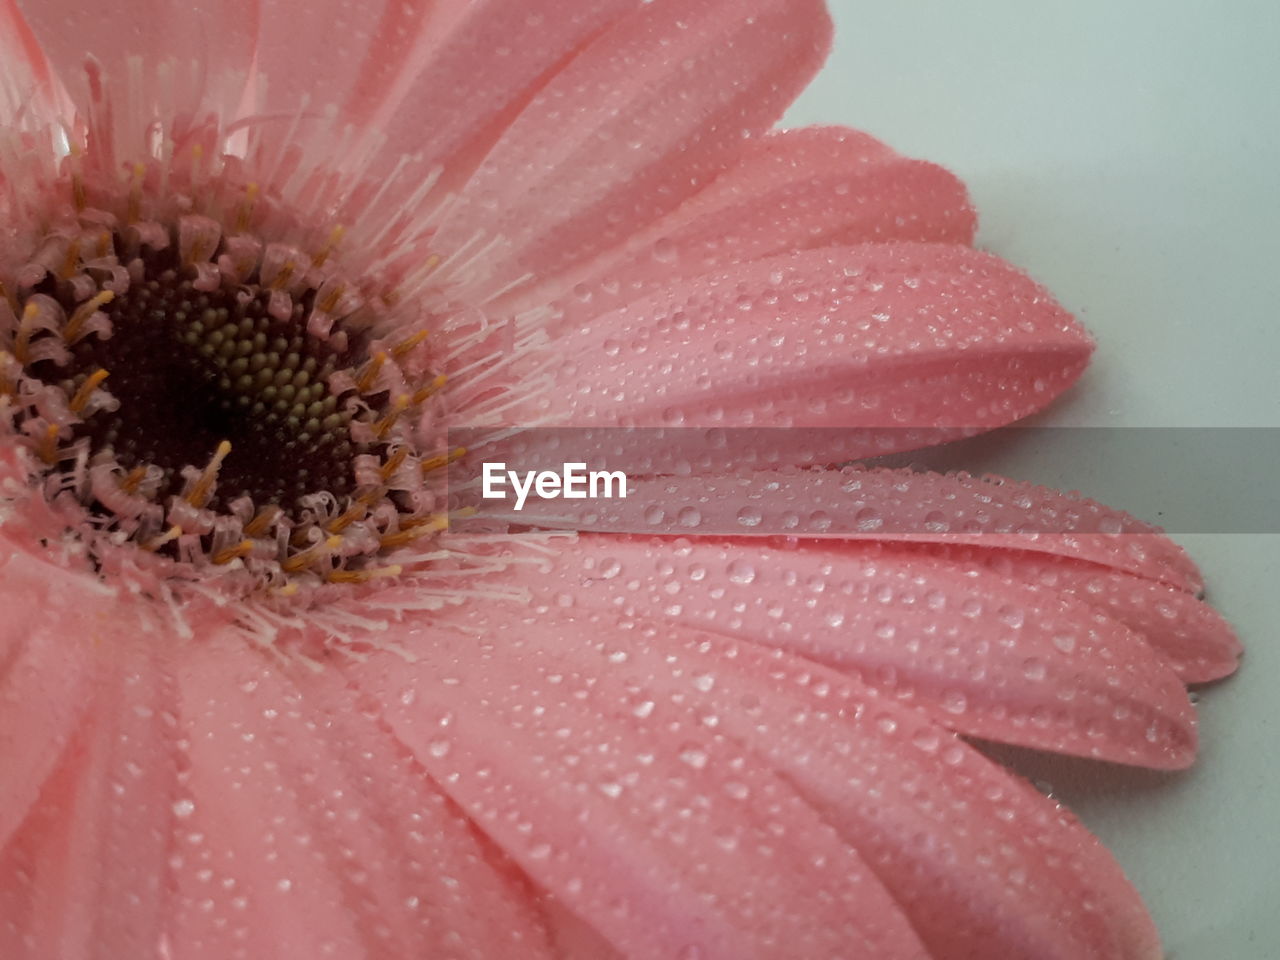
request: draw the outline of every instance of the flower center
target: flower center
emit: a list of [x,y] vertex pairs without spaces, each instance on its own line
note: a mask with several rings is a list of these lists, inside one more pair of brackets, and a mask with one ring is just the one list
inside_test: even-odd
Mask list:
[[[103,308],[113,326],[110,339],[87,335],[71,346],[69,361],[61,369],[48,359],[32,368],[51,383],[63,384],[69,401],[101,370],[109,375],[104,384],[120,404],[115,411],[102,411],[75,428],[74,434],[89,437],[91,450],[111,449],[125,471],[153,464],[161,470],[164,493],[180,494],[183,467],[207,462],[225,440],[231,451],[222,461],[209,505],[223,510],[241,496],[295,514],[303,497],[320,490],[343,498],[356,488],[351,461],[355,452],[385,455],[385,443],[353,443],[350,436],[352,412],[344,403],[355,391],[338,392],[328,385],[335,371],[360,365],[365,345],[358,340],[344,349],[307,333],[304,319],[313,305],[314,291],[298,302],[282,320],[269,313],[269,292],[252,285],[203,291],[196,289],[194,271],[184,271],[169,249],[143,256],[144,278]],[[45,285],[69,315],[79,306],[50,280]]]
[[296,589],[296,582],[358,582],[401,569],[372,562],[446,526],[425,479],[449,457],[420,458],[417,423],[444,380],[429,371],[421,333],[394,341],[377,337],[377,316],[336,274],[299,250],[242,236],[223,238],[220,224],[189,214],[167,228],[155,223],[119,228],[111,221],[49,236],[17,292],[4,290],[10,320],[0,356],[0,393],[15,430],[25,437],[51,506],[79,511],[79,528],[96,560],[127,541],[179,576],[197,567],[244,574],[251,585]]

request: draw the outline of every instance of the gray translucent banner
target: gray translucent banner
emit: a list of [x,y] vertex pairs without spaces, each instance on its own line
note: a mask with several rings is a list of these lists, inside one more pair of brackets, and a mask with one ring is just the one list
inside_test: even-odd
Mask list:
[[[506,502],[481,497],[484,463],[501,463],[520,474],[542,471],[562,473],[565,463],[583,464],[585,473],[622,471],[632,481],[648,477],[696,478],[799,466],[816,468],[855,465],[1000,475],[1061,490],[1080,490],[1091,499],[1128,512],[1171,533],[1280,534],[1280,428],[1125,428],[1013,427],[917,449],[921,443],[944,440],[937,432],[916,429],[770,428],[537,428],[518,431],[454,430],[448,436],[451,447],[464,447],[469,452],[449,469],[451,503],[518,518],[511,510],[516,495],[508,483]],[[641,484],[655,511],[668,509],[654,486]],[[539,511],[554,513],[554,497],[541,499]],[[698,531],[704,534],[742,532],[732,528]],[[752,530],[794,535],[796,530]],[[527,505],[539,499],[531,486]],[[1065,532],[1042,525],[1038,532]]]

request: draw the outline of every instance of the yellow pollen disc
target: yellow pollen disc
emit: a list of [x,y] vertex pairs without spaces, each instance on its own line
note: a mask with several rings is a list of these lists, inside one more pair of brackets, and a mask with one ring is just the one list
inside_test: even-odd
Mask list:
[[231,444],[224,440],[218,446],[213,458],[205,469],[202,475],[185,499],[192,505],[201,509],[206,505],[213,491],[221,464],[229,454],[231,450]]
[[88,404],[94,391],[108,378],[110,372],[100,369],[89,375],[76,392],[69,405],[71,411],[78,415],[82,412]]

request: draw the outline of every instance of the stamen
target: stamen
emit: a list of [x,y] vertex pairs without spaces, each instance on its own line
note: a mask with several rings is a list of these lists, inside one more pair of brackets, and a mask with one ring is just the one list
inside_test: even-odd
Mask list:
[[344,543],[344,538],[334,534],[322,542],[308,549],[287,558],[281,564],[282,569],[288,573],[296,573],[327,557],[337,550]]
[[356,389],[363,394],[369,393],[388,358],[387,353],[380,351],[366,364],[356,381]]
[[385,440],[398,419],[413,403],[413,398],[409,395],[402,395],[396,398],[393,409],[383,418],[374,424],[374,434],[380,440]]
[[340,533],[353,523],[362,519],[368,514],[368,505],[360,499],[356,499],[350,507],[326,526],[326,530],[335,534]]
[[63,261],[58,275],[61,280],[68,280],[78,272],[81,248],[80,238],[76,237],[71,240],[64,255]]
[[52,466],[58,462],[58,446],[57,442],[60,426],[51,423],[47,427],[37,446],[37,453],[45,464]]
[[30,344],[31,338],[35,331],[35,322],[38,316],[38,308],[35,303],[29,301],[23,309],[13,353],[19,363],[26,365],[30,359]]
[[333,311],[342,298],[346,291],[345,285],[340,284],[335,284],[331,290],[317,304],[317,308],[322,312],[327,314]]
[[341,241],[345,233],[345,228],[341,225],[336,225],[331,231],[324,247],[313,258],[313,266],[318,268],[323,266],[328,260]]
[[252,220],[252,214],[258,198],[260,189],[256,182],[252,182],[247,185],[244,198],[237,211],[235,227],[237,233],[243,233],[248,230]]
[[280,516],[283,511],[279,506],[269,505],[261,510],[244,528],[244,532],[247,536],[255,538],[262,536]]
[[237,559],[249,556],[255,547],[255,542],[251,540],[243,540],[239,544],[222,550],[214,555],[213,560],[214,565],[225,565]]
[[397,448],[392,455],[380,469],[380,474],[384,482],[389,481],[392,476],[398,471],[405,461],[408,455],[408,447],[402,446]]
[[115,293],[110,290],[103,290],[76,309],[64,328],[62,335],[65,342],[69,344],[74,344],[80,340],[84,332],[84,326],[93,313],[112,301],[115,297]]
[[412,397],[412,401],[414,405],[420,404],[441,390],[447,384],[447,377],[442,374],[437,376],[427,385],[415,392]]
[[420,467],[424,474],[429,473],[447,466],[455,462],[467,454],[467,447],[458,447],[449,453],[433,457],[422,461]]
[[133,165],[131,173],[131,179],[126,216],[126,222],[131,225],[136,223],[141,219],[142,211],[142,186],[145,179],[146,171],[145,165],[139,162]]
[[21,314],[21,305],[17,298],[7,287],[2,280],[0,282],[0,296],[7,302],[10,309],[15,316]]
[[273,290],[281,290],[288,286],[293,277],[297,267],[296,261],[289,259],[282,264],[277,275],[270,283],[269,288]]
[[179,538],[183,533],[182,527],[178,525],[173,525],[164,533],[142,544],[142,548],[149,552],[154,552],[169,543]]
[[403,567],[397,564],[377,568],[364,568],[356,570],[338,569],[332,570],[325,574],[325,579],[331,583],[343,583],[354,584],[365,583],[376,578],[399,576],[403,571]]
[[147,468],[144,466],[139,466],[132,469],[120,483],[120,487],[123,492],[131,495],[137,492],[141,485],[147,474]]
[[216,484],[219,471],[223,462],[231,451],[231,444],[224,440],[219,445],[212,459],[203,472],[200,478],[185,498],[190,505],[200,508],[206,506]]
[[109,376],[109,372],[100,368],[89,376],[80,386],[69,405],[70,410],[77,415],[81,414],[89,402],[93,393]]
[[427,339],[430,333],[426,330],[422,330],[397,344],[392,348],[391,355],[397,361],[404,359],[409,353]]
[[384,534],[379,538],[382,547],[389,550],[398,548],[406,545],[429,534],[442,531],[448,528],[450,520],[447,514],[437,514],[390,534]]

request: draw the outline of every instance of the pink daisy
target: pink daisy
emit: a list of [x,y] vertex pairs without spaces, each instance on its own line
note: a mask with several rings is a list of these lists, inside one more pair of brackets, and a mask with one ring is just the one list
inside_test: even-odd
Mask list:
[[[110,16],[77,0],[0,1],[0,564],[7,615],[0,646],[0,957],[38,960],[240,958],[1158,958],[1160,943],[1140,900],[1109,855],[1066,811],[972,747],[972,738],[1162,769],[1186,767],[1197,745],[1186,685],[1230,674],[1240,651],[1185,554],[1155,528],[1080,497],[993,478],[842,468],[849,460],[993,428],[1040,409],[1079,377],[1092,342],[1041,286],[972,246],[974,215],[956,178],[849,129],[769,130],[824,58],[830,27],[820,0],[455,0],[363,4],[133,1]],[[495,447],[526,425],[592,427],[596,452],[642,467],[627,500],[536,503],[469,521],[444,468],[462,457],[449,432],[479,427]]]

